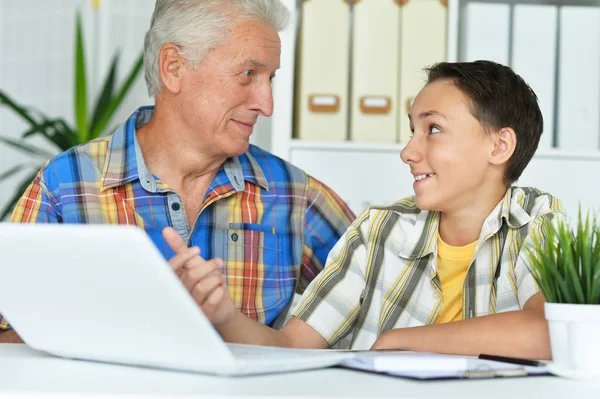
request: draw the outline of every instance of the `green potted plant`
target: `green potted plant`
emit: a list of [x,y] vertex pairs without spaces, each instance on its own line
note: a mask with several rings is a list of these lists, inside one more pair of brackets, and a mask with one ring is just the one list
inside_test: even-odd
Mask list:
[[600,377],[600,346],[594,343],[600,336],[600,222],[588,212],[584,219],[580,210],[576,226],[572,227],[566,219],[555,220],[550,226],[545,240],[534,240],[533,247],[529,248],[528,255],[531,270],[535,279],[546,299],[545,314],[549,326],[553,363],[549,366],[552,372],[559,375],[576,378]]
[[[50,118],[42,112],[19,104],[6,93],[0,89],[0,104],[7,107],[28,124],[27,130],[23,132],[20,139],[15,139],[0,135],[0,142],[26,154],[33,158],[34,162],[27,162],[16,165],[4,171],[0,171],[0,183],[12,176],[24,170],[29,171],[17,189],[4,208],[0,210],[0,221],[10,215],[16,203],[45,161],[75,145],[81,144],[107,133],[110,122],[116,111],[135,82],[143,66],[143,58],[140,54],[120,86],[116,88],[116,83],[119,58],[118,51],[114,56],[108,73],[96,101],[92,112],[88,112],[87,94],[86,60],[80,14],[77,13],[76,22],[74,94],[74,106],[75,125],[71,126],[63,117]],[[33,145],[30,141],[33,136],[41,137],[49,143],[54,152]]]

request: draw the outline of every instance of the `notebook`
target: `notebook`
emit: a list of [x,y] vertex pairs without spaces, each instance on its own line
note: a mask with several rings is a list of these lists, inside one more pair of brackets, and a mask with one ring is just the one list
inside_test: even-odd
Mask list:
[[355,353],[354,357],[343,362],[342,366],[348,368],[400,377],[422,380],[472,378],[517,377],[531,375],[547,375],[549,370],[544,366],[527,366],[495,361],[479,359],[474,357],[428,353],[393,351],[364,351],[366,352]]
[[243,375],[282,372],[327,367],[347,359],[352,354],[325,350],[299,350],[226,344],[202,312],[143,230],[135,227],[100,225],[33,225],[0,223],[0,311],[30,347],[61,357],[223,375]]

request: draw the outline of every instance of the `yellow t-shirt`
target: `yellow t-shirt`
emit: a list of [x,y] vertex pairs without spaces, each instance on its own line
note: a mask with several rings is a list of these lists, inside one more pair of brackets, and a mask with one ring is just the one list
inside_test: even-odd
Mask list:
[[437,273],[440,282],[442,294],[442,306],[435,321],[435,324],[445,323],[462,319],[462,306],[464,282],[477,242],[473,242],[465,246],[457,247],[446,244],[438,234]]

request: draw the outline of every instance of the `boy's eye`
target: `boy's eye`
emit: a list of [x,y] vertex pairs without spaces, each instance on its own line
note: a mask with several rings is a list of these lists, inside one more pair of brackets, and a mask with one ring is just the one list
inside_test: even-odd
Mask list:
[[432,125],[432,126],[429,127],[429,132],[430,134],[442,132],[441,131],[438,127]]

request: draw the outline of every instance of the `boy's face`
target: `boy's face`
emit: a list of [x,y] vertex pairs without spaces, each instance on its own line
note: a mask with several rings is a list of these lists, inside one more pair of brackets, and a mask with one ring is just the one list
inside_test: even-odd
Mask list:
[[417,206],[421,209],[460,214],[462,210],[477,208],[476,204],[488,197],[490,192],[497,192],[498,184],[504,184],[491,171],[490,158],[494,150],[493,140],[470,111],[470,100],[449,80],[439,80],[426,85],[417,96],[409,116],[413,136],[401,153],[402,160],[410,166],[411,172],[415,178],[414,187]]

